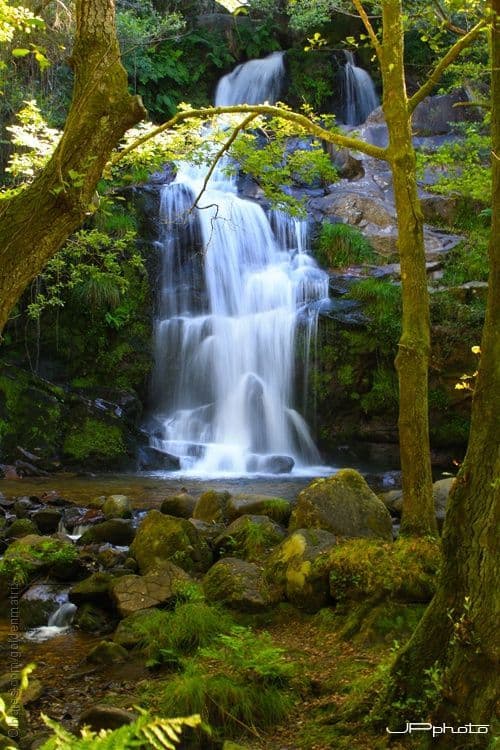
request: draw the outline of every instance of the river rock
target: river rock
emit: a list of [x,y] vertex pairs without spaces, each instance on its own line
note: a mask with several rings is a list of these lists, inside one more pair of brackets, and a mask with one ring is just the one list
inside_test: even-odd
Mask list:
[[230,521],[234,520],[240,516],[245,515],[265,515],[277,522],[277,523],[284,524],[288,522],[292,509],[291,501],[282,498],[263,495],[249,495],[239,494],[231,497],[227,505],[227,514]]
[[36,524],[39,530],[43,534],[51,534],[57,531],[62,518],[62,512],[56,508],[44,508],[37,511],[32,515],[32,519]]
[[108,496],[102,506],[102,510],[106,519],[123,519],[132,517],[132,504],[129,498],[124,495],[117,494]]
[[105,543],[109,543],[116,546],[127,546],[131,544],[135,536],[135,530],[131,521],[126,519],[116,518],[95,524],[85,531],[79,539],[77,544],[81,545]]
[[115,579],[110,573],[100,572],[95,572],[87,578],[79,582],[72,586],[69,592],[69,600],[78,606],[88,602],[94,604],[104,607],[109,607],[112,601],[110,593],[112,585]]
[[159,470],[172,471],[180,470],[180,459],[176,456],[164,452],[150,446],[141,446],[138,451],[138,466],[139,470],[148,471],[155,471]]
[[331,143],[327,143],[327,150],[336,169],[340,177],[349,180],[354,180],[359,179],[364,176],[365,172],[362,161],[354,157],[350,150],[346,148],[340,148]]
[[131,723],[137,718],[135,714],[120,708],[106,705],[99,705],[97,704],[87,709],[80,715],[78,723],[80,727],[89,727],[92,731],[97,732],[101,730],[114,730],[120,727]]
[[37,584],[30,587],[22,596],[19,601],[19,616],[22,628],[27,629],[39,627],[47,625],[49,616],[53,614],[66,599],[66,592],[62,590],[60,586],[56,586],[48,584]]
[[282,597],[277,587],[265,581],[260,568],[255,564],[240,559],[228,557],[217,562],[208,572],[203,581],[203,586],[207,602],[217,602],[234,609],[245,612],[257,612],[276,604]]
[[35,523],[30,518],[17,518],[6,530],[7,537],[14,539],[24,537],[28,535],[36,535],[39,530]]
[[208,543],[209,547],[213,549],[216,538],[223,532],[225,527],[221,524],[211,523],[192,518],[188,520],[197,530],[201,538],[205,540]]
[[265,473],[278,474],[283,474],[290,473],[294,466],[295,462],[292,457],[284,455],[270,455],[262,458],[259,462],[258,470]]
[[164,561],[169,560],[188,572],[203,572],[208,569],[212,561],[212,554],[207,544],[200,536],[195,528],[188,520],[165,515],[156,510],[151,510],[144,518],[138,528],[136,536],[131,546],[130,551],[137,561],[140,571],[144,574]]
[[335,536],[330,532],[320,529],[299,529],[286,539],[272,552],[265,565],[265,576],[266,580],[280,586],[289,601],[295,606],[309,612],[316,612],[330,602],[328,555],[337,542]]
[[395,210],[393,205],[388,202],[378,193],[371,193],[365,188],[360,192],[347,188],[343,189],[333,184],[333,192],[321,198],[313,199],[310,204],[311,209],[327,216],[338,216],[347,223],[354,225],[362,225],[371,224],[381,227],[387,227],[395,225]]
[[15,499],[13,508],[14,512],[18,518],[26,518],[32,512],[38,508],[38,503],[35,502],[30,498],[26,496],[22,496]]
[[175,601],[183,586],[193,580],[180,568],[168,561],[164,561],[157,568],[151,569],[145,576],[131,575],[125,575],[116,580],[112,588],[112,597],[116,606],[122,617],[126,617],[138,611],[158,606],[164,606]]
[[119,663],[125,661],[129,658],[128,652],[120,645],[111,641],[101,641],[90,650],[86,657],[87,662],[100,665],[107,665]]
[[90,602],[84,602],[77,610],[73,622],[74,627],[84,632],[101,635],[106,635],[114,631],[116,624],[116,616],[110,612],[109,608],[102,608]]
[[215,549],[220,556],[228,555],[250,560],[257,561],[267,554],[270,549],[281,542],[285,536],[285,530],[265,515],[243,515],[233,521],[215,541]]
[[160,509],[164,514],[188,519],[192,517],[197,500],[187,492],[182,492],[170,497],[165,498],[162,503]]
[[[444,521],[448,497],[455,478],[453,477],[447,477],[433,483],[433,494],[436,518],[438,522],[438,526],[441,527]],[[385,505],[395,516],[401,516],[403,508],[403,491],[401,489],[385,492],[382,498]]]
[[208,490],[201,495],[197,502],[193,512],[193,518],[207,522],[224,523],[228,522],[228,504],[231,498],[231,494],[226,491],[222,491]]
[[388,540],[392,540],[392,524],[390,515],[383,503],[372,491],[358,472],[351,469],[345,469],[332,476],[315,480],[306,488],[299,493],[297,504],[292,513],[289,530],[308,528],[321,528],[343,537],[374,537]]

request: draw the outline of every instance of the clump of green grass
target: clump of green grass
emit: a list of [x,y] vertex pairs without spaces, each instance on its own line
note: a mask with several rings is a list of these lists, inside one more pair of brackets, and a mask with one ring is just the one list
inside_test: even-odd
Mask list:
[[341,268],[349,266],[375,262],[377,256],[369,241],[363,235],[360,230],[348,224],[337,224],[323,223],[317,245],[316,258],[321,265],[330,268]]

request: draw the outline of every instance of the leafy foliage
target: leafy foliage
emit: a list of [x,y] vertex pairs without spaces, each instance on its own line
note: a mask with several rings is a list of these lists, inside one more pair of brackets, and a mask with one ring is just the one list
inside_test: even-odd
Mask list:
[[394,351],[401,332],[401,292],[400,287],[391,281],[374,278],[367,278],[353,285],[349,292],[351,298],[362,301],[364,305],[363,309],[369,317],[368,329],[378,341],[380,341],[384,351]]
[[53,731],[53,736],[41,746],[41,750],[128,750],[132,748],[153,748],[153,750],[174,750],[181,740],[182,731],[186,728],[201,728],[201,719],[199,715],[168,719],[152,717],[145,712],[132,723],[121,727],[115,730],[101,730],[98,734],[86,728],[82,729],[80,737],[76,737],[47,716],[42,715],[44,722]]
[[48,126],[35,100],[25,101],[25,105],[17,114],[17,123],[7,127],[13,144],[17,149],[10,157],[6,172],[11,174],[16,183],[31,181],[37,172],[46,164],[53,152],[61,134],[59,130]]

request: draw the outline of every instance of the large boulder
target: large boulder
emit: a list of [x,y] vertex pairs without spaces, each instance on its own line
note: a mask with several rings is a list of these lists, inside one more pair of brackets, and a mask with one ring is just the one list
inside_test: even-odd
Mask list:
[[102,510],[106,519],[129,518],[132,516],[132,504],[130,500],[127,496],[119,494],[107,496],[102,506]]
[[455,105],[470,101],[468,96],[463,88],[447,94],[426,97],[415,109],[412,116],[412,132],[427,136],[443,134],[450,132],[452,123],[477,119],[477,110],[469,106],[464,107]]
[[219,555],[237,556],[249,560],[258,561],[269,552],[271,548],[280,543],[286,535],[284,529],[266,516],[258,515],[243,515],[231,523],[215,541],[215,548]]
[[111,641],[102,641],[92,647],[86,657],[87,662],[99,665],[109,665],[124,662],[129,658],[128,652],[120,645]]
[[221,492],[213,490],[208,490],[201,495],[197,502],[193,512],[193,518],[207,522],[225,523],[229,520],[228,513],[228,504],[231,498],[231,494],[225,490]]
[[278,523],[287,523],[290,517],[292,506],[291,502],[283,498],[261,495],[253,495],[240,494],[231,497],[227,504],[227,514],[230,521],[234,520],[243,515],[265,515],[272,519]]
[[95,572],[90,576],[72,586],[69,592],[69,600],[77,605],[81,605],[85,603],[90,603],[104,607],[109,606],[111,602],[110,590],[115,577],[109,573],[101,572]]
[[181,492],[175,495],[167,497],[162,502],[160,510],[164,514],[188,519],[192,517],[197,500],[187,492]]
[[141,573],[146,573],[163,562],[169,560],[189,572],[204,572],[210,566],[212,559],[211,551],[194,526],[187,520],[166,515],[156,510],[152,510],[144,518],[138,528],[136,536],[130,550],[137,562]]
[[392,524],[390,515],[383,503],[371,490],[364,479],[356,470],[345,469],[332,476],[315,480],[306,488],[299,493],[297,504],[291,516],[290,531],[305,528],[316,528],[323,529],[342,537],[370,537],[392,540]]
[[93,525],[82,534],[78,541],[78,545],[97,544],[108,543],[117,546],[127,546],[131,544],[135,536],[135,530],[131,521],[127,519],[117,518],[113,518]]
[[116,580],[112,587],[112,597],[116,606],[122,617],[127,617],[138,611],[158,606],[164,606],[175,601],[184,586],[192,580],[182,569],[170,562],[164,561],[156,568],[150,570],[144,576],[132,575],[125,575]]
[[235,558],[228,557],[217,562],[208,572],[203,581],[203,587],[207,601],[221,603],[228,607],[245,612],[257,612],[267,608],[281,600],[281,594],[279,589],[265,580],[260,569],[256,564]]
[[330,600],[329,585],[329,572],[328,561],[330,552],[336,544],[336,537],[329,532],[319,529],[301,529],[296,531],[279,545],[270,556],[265,567],[265,578],[270,584],[278,585],[292,604],[309,612],[315,612],[327,605]]

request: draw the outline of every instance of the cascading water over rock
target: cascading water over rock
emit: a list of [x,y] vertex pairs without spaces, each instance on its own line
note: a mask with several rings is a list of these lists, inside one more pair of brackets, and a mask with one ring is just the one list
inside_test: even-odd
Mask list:
[[356,66],[353,53],[345,50],[346,62],[343,69],[342,85],[343,117],[346,124],[351,125],[357,125],[365,122],[368,116],[379,104],[379,100],[376,93],[374,84],[368,72],[362,68]]
[[[295,407],[296,343],[299,329],[307,352],[316,327],[318,302],[328,296],[328,277],[307,253],[307,224],[274,210],[267,215],[258,203],[238,197],[236,179],[225,176],[221,162],[213,173],[195,210],[193,204],[201,191],[208,169],[181,163],[175,181],[162,187],[160,217],[163,229],[161,283],[155,332],[156,352],[153,382],[154,424],[151,443],[156,448],[180,457],[182,470],[199,474],[283,472],[320,463],[320,458],[303,417]],[[249,62],[222,79],[217,90],[216,104],[274,101],[283,71],[282,55],[275,55]],[[302,373],[301,382],[307,381],[307,373]]]

